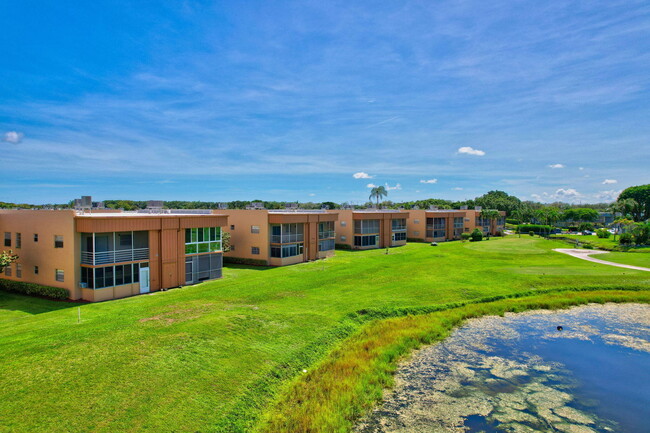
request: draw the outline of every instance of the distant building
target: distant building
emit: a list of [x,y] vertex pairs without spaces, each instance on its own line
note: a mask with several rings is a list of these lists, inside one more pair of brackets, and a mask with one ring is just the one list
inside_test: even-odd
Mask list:
[[368,209],[362,210],[342,209],[344,210],[333,210],[328,212],[338,214],[337,243],[345,245],[352,249],[366,249],[381,248],[405,245],[407,238],[407,220],[409,216],[409,211]]
[[501,210],[499,219],[491,221],[482,217],[480,207],[470,210],[465,206],[458,210],[432,208],[427,210],[410,210],[410,217],[408,221],[408,238],[428,242],[437,242],[460,239],[463,232],[471,232],[476,228],[482,231],[484,235],[495,235],[504,230],[506,213]]

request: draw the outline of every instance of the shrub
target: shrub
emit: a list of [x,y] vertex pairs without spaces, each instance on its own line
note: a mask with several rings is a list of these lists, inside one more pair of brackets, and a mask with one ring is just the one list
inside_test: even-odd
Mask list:
[[648,244],[648,242],[650,239],[650,223],[646,223],[639,225],[633,229],[633,233],[636,243],[642,245]]
[[554,227],[547,225],[527,224],[523,224],[518,226],[519,233],[528,233],[532,231],[536,234],[540,235],[549,233]]
[[607,229],[601,228],[602,229],[598,229],[596,232],[598,238],[608,238],[612,235],[611,234]]
[[632,245],[634,241],[634,236],[630,233],[622,233],[619,238],[619,243],[622,245]]
[[257,266],[268,266],[268,262],[265,260],[245,258],[233,257],[229,257],[223,256],[223,263],[237,264]]
[[[426,240],[421,238],[407,238],[407,242],[410,243],[414,243],[412,242],[418,243],[422,243],[426,242]],[[336,248],[339,249],[349,249],[349,247],[348,245],[344,244],[336,244]],[[344,245],[348,247],[348,248],[344,248],[344,247],[339,248],[339,245]]]
[[535,232],[533,231],[529,231],[529,235],[532,237],[535,236]]
[[594,225],[591,223],[586,222],[581,224],[580,224],[578,228],[578,231],[584,232],[585,231],[594,231]]
[[350,250],[351,248],[352,247],[348,244],[342,244],[336,243],[335,245],[335,249],[346,250]]
[[483,238],[483,233],[478,229],[476,227],[470,235],[470,238],[472,242],[481,241]]
[[568,228],[567,228],[569,232],[576,232],[578,231],[578,227],[576,226],[568,226]]
[[495,234],[495,236],[499,236],[500,237],[504,235],[503,231],[499,230],[497,230]]
[[461,240],[464,242],[469,240],[471,236],[471,234],[467,232],[463,232],[462,234],[461,232]]
[[0,279],[0,290],[28,295],[33,295],[49,297],[50,298],[64,300],[69,298],[69,291],[63,288],[39,285],[39,284],[16,281],[4,279]]
[[506,221],[507,224],[516,225],[522,224],[521,223],[521,221],[517,219],[507,218]]

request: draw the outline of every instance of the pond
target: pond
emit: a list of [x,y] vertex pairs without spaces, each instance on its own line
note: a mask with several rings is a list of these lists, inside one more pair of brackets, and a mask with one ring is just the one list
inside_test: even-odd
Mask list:
[[584,433],[595,432],[650,432],[648,417],[650,404],[650,306],[637,304],[607,304],[583,306],[561,311],[535,311],[498,317],[493,316],[470,320],[441,343],[420,350],[397,370],[395,388],[385,394],[384,402],[356,426],[357,433],[393,432],[516,432],[549,431]]

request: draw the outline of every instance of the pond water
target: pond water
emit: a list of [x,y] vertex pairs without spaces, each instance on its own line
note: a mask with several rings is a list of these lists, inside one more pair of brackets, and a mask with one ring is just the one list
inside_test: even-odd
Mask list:
[[637,304],[607,304],[582,306],[558,312],[536,311],[499,317],[486,317],[469,321],[443,342],[422,349],[398,369],[395,388],[385,394],[385,401],[356,426],[357,433],[396,432],[517,432],[550,431],[583,433],[598,432],[650,432],[650,306]]

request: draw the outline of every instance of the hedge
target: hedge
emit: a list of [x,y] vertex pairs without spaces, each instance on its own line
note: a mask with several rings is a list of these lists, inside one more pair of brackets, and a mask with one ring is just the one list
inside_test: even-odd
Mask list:
[[248,265],[257,266],[268,266],[268,262],[265,260],[255,259],[243,258],[233,257],[229,257],[223,256],[223,263]]
[[421,238],[407,238],[407,242],[412,243],[412,242],[419,243],[423,243],[428,242],[425,239]]
[[0,290],[28,295],[34,295],[43,296],[55,299],[65,300],[69,298],[69,292],[67,289],[41,285],[37,284],[4,279],[0,279]]
[[527,234],[531,231],[538,235],[543,234],[548,234],[554,227],[546,225],[528,224],[517,225],[518,232],[522,234]]
[[348,244],[342,244],[336,243],[335,245],[335,249],[346,250],[350,250],[351,248],[352,247]]

